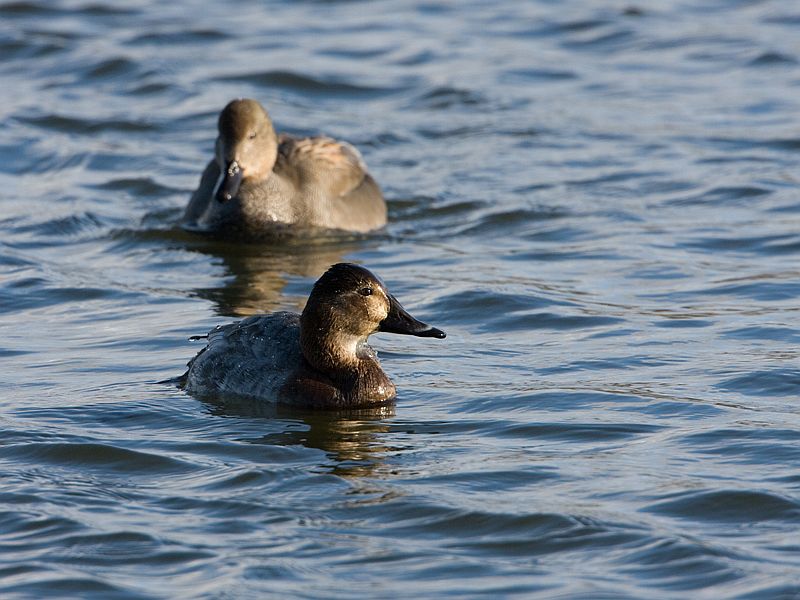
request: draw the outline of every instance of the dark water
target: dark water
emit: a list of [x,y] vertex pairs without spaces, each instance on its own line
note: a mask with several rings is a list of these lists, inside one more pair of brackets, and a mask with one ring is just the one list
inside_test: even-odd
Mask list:
[[[705,0],[633,4],[613,1],[153,2],[14,0],[0,2],[0,351],[3,383],[0,458],[0,595],[5,598],[523,597],[540,598],[800,598],[800,122],[800,6],[788,1]],[[377,335],[373,342],[400,391],[395,409],[351,414],[302,414],[249,405],[206,405],[159,381],[179,374],[197,348],[186,337],[253,311],[300,308],[312,282],[330,263],[359,260],[378,272],[413,313],[450,334],[444,342]],[[357,144],[389,198],[391,225],[375,237],[283,248],[214,244],[171,229],[212,150],[216,113],[234,96],[255,96],[268,107],[281,131],[331,134]]]

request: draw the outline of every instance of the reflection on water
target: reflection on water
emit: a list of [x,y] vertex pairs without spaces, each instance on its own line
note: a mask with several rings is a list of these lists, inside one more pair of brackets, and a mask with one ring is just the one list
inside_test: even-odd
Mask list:
[[[344,261],[347,254],[367,248],[376,242],[338,240],[332,237],[330,239],[318,238],[277,245],[261,244],[240,244],[203,239],[191,240],[190,251],[200,253],[221,262],[225,270],[224,286],[193,289],[197,296],[209,300],[215,304],[217,313],[221,315],[242,317],[286,307],[287,302],[283,291],[287,281],[286,276],[298,276],[315,280],[333,264]],[[300,311],[305,303],[305,297],[297,297],[293,303]]]
[[382,458],[393,450],[382,441],[382,435],[389,431],[387,420],[395,416],[395,406],[387,406],[364,409],[330,412],[310,411],[239,398],[229,397],[205,402],[210,413],[216,416],[233,416],[274,420],[278,419],[286,425],[282,430],[254,438],[242,438],[243,442],[268,445],[289,446],[297,445],[324,451],[332,461],[325,470],[342,477],[370,477],[382,466]]

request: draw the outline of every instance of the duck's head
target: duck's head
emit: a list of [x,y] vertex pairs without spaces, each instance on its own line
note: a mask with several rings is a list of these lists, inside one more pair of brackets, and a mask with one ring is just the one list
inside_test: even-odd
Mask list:
[[230,200],[237,195],[243,180],[247,178],[266,179],[273,169],[277,156],[278,141],[269,115],[259,102],[251,99],[237,99],[230,102],[221,112],[218,122],[218,136],[216,142],[216,159],[222,175],[215,193],[216,199],[222,203]]
[[356,264],[340,263],[329,268],[315,284],[301,317],[301,342],[305,351],[318,344],[325,345],[324,352],[332,353],[334,360],[353,360],[358,356],[360,347],[368,336],[379,331],[425,337],[446,338],[445,332],[419,321],[408,313],[380,279],[367,269]]

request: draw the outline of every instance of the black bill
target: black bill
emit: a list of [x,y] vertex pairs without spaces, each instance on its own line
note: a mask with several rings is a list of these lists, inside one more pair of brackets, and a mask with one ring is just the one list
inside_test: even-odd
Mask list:
[[228,165],[223,174],[222,179],[217,188],[215,197],[220,203],[224,203],[234,198],[238,193],[243,177],[242,171],[236,161],[231,161]]
[[389,314],[380,324],[378,331],[391,333],[412,335],[420,337],[433,337],[441,339],[446,337],[445,332],[424,323],[412,317],[390,293],[388,296],[390,304]]

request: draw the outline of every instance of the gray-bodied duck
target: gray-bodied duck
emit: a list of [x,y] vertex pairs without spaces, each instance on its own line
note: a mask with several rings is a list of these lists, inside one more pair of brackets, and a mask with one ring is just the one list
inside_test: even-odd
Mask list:
[[187,391],[200,396],[230,394],[308,408],[339,409],[378,406],[391,402],[396,396],[395,386],[380,366],[376,353],[367,342],[368,336],[379,331],[423,337],[446,338],[445,333],[412,317],[388,291],[384,283],[366,268],[354,264],[340,263],[329,268],[314,285],[302,314],[283,312],[253,316],[232,324],[218,326],[207,334],[208,344],[190,362],[182,381]]
[[181,224],[186,229],[240,239],[254,239],[298,235],[321,228],[363,233],[383,227],[387,220],[387,209],[379,186],[370,175],[359,152],[350,144],[325,137],[299,138],[276,133],[268,113],[255,99],[235,99],[225,107],[219,117],[214,159],[209,162],[185,211]]

